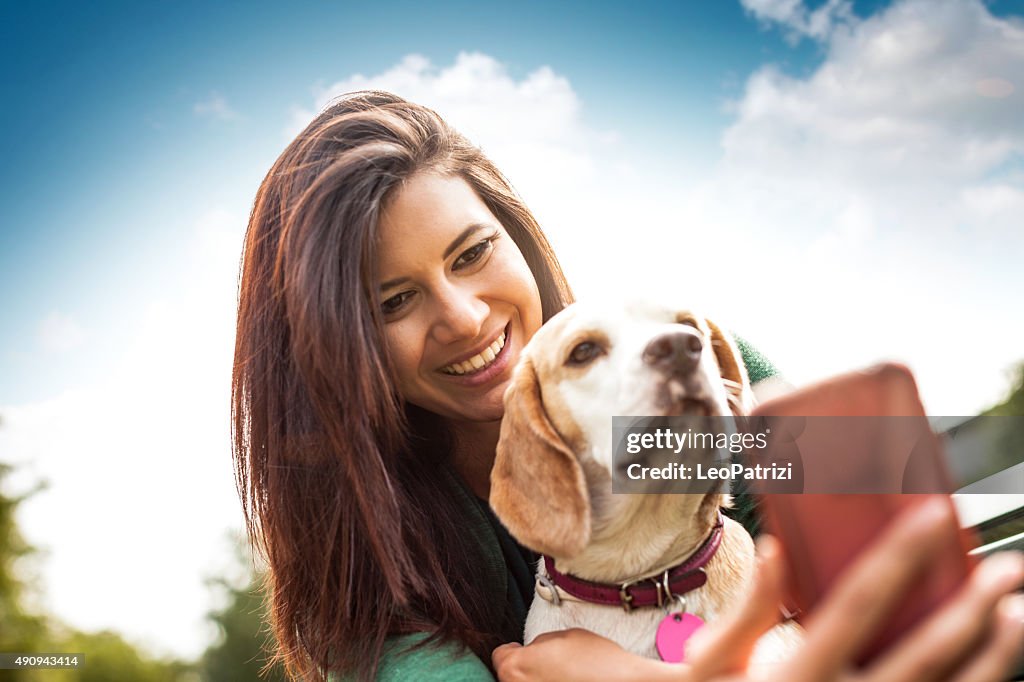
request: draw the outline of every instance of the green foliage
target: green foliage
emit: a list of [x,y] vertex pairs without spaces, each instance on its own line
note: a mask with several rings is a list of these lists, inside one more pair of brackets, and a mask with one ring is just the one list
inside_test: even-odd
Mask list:
[[110,631],[91,633],[73,631],[59,643],[61,651],[69,653],[84,653],[85,664],[62,679],[78,682],[105,682],[116,680],[147,682],[190,682],[197,679],[191,664],[179,661],[166,661],[149,658],[118,634]]
[[1024,416],[1024,362],[1022,362],[1014,369],[1014,380],[1010,393],[1006,399],[1000,403],[986,410],[983,414],[987,416]]
[[1021,462],[1024,455],[1024,362],[1020,362],[1014,371],[1014,380],[1009,394],[1005,400],[985,411],[983,415],[991,417],[1007,417],[1002,420],[1001,432],[996,442],[998,452],[994,453],[1000,466],[1004,468],[1012,466]]
[[276,665],[263,676],[259,675],[270,656],[268,652],[272,649],[273,639],[264,622],[266,607],[259,574],[251,569],[245,557],[247,552],[240,540],[236,545],[235,558],[239,568],[248,576],[247,584],[241,587],[222,577],[209,580],[208,585],[215,591],[226,597],[226,606],[222,609],[209,613],[208,618],[217,625],[219,632],[218,642],[208,648],[199,661],[201,679],[215,682],[253,681],[261,678],[273,682],[287,680],[281,665]]
[[[7,479],[13,469],[10,465],[0,462],[0,652],[38,652],[47,640],[48,624],[44,617],[30,612],[24,607],[25,597],[35,586],[22,577],[26,565],[35,559],[35,550],[24,539],[17,526],[15,516],[18,507],[42,486],[37,487],[28,493],[18,496],[8,495],[6,491]],[[34,673],[12,672],[10,679],[35,680]]]

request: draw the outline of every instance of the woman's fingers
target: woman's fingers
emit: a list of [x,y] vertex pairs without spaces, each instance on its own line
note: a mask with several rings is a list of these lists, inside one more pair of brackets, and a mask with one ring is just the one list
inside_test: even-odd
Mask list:
[[802,653],[793,669],[795,678],[813,680],[834,679],[850,662],[856,654],[877,631],[881,624],[912,581],[936,555],[946,539],[949,527],[954,521],[951,508],[945,500],[931,499],[898,517],[874,545],[863,554],[843,573],[826,598],[806,622],[807,639]]
[[758,640],[766,631],[779,622],[780,616],[779,606],[782,598],[784,569],[780,545],[774,537],[760,536],[757,541],[759,561],[750,594],[738,611],[726,616],[715,624],[701,629],[687,644],[686,661],[691,667],[691,680],[706,680],[724,674],[744,669]]
[[521,669],[521,666],[516,665],[516,653],[524,647],[521,644],[513,642],[501,645],[495,648],[492,652],[492,663],[499,679],[503,682],[515,682],[528,679],[527,671]]
[[1024,595],[1005,596],[1000,604],[994,631],[983,651],[959,672],[952,682],[989,682],[1006,679],[1009,669],[1011,672],[1014,664],[1021,665],[1024,660]]
[[866,679],[871,680],[911,679],[923,682],[948,677],[949,672],[972,653],[977,653],[986,637],[994,634],[996,604],[1008,593],[1020,587],[1024,578],[1024,556],[1009,553],[990,557],[976,568],[965,586],[944,606],[872,664]]

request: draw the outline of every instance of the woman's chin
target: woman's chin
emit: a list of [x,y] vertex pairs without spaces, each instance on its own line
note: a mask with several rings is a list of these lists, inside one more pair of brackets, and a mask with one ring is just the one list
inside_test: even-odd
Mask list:
[[477,406],[471,412],[467,412],[462,420],[463,421],[482,424],[500,421],[504,415],[504,408],[503,404],[499,404],[491,407],[485,406]]
[[504,381],[488,390],[485,394],[476,396],[465,400],[459,400],[457,405],[454,405],[448,416],[454,420],[479,423],[491,422],[501,420],[504,415],[504,393],[510,381]]
[[449,410],[445,416],[453,422],[467,424],[483,424],[501,421],[504,415],[504,406],[502,400],[488,400],[484,401],[477,401],[470,405],[466,405],[459,409]]

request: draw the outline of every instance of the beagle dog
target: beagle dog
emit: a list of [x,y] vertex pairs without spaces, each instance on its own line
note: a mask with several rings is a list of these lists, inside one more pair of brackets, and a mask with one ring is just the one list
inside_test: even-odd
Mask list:
[[[669,618],[685,630],[719,615],[742,600],[756,566],[753,542],[742,526],[719,511],[731,501],[718,486],[703,494],[613,494],[613,416],[744,415],[753,405],[753,396],[741,357],[732,338],[710,320],[690,312],[649,304],[634,304],[616,312],[576,303],[556,315],[539,330],[525,347],[505,396],[505,414],[491,478],[490,505],[520,543],[542,553],[535,596],[525,626],[526,643],[545,632],[580,626],[606,637],[641,656],[681,661],[686,632],[665,637]],[[796,625],[784,624],[771,630],[759,643],[754,657],[759,663],[780,660],[800,638]]]

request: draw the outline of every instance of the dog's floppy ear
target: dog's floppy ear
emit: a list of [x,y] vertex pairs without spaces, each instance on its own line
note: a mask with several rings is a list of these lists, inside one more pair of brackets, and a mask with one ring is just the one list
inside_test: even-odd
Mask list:
[[582,469],[576,457],[553,427],[544,409],[535,370],[530,360],[526,359],[516,369],[504,398],[505,410],[495,462],[491,475],[490,504],[507,528],[523,545],[548,555],[568,558],[578,553],[589,543],[591,531],[590,500]]
[[730,396],[730,404],[734,413],[747,415],[754,406],[754,399],[746,369],[740,352],[731,335],[724,331],[710,319],[704,318],[711,332],[712,344],[722,379]]

